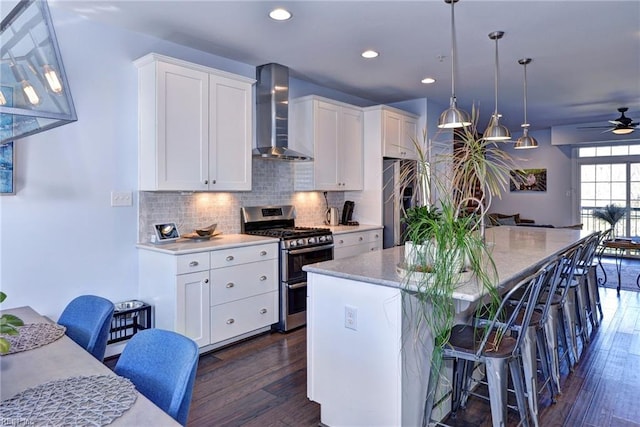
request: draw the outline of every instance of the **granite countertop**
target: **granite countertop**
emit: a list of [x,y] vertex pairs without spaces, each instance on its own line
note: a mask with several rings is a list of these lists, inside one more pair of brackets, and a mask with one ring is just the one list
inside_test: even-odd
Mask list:
[[214,236],[208,240],[196,240],[185,238],[181,238],[174,242],[158,244],[146,243],[140,243],[135,246],[140,249],[160,252],[173,255],[177,255],[214,250],[226,249],[235,247],[248,246],[267,243],[278,243],[280,239],[267,237],[242,234],[220,234]]
[[[497,269],[497,284],[502,287],[510,286],[527,275],[533,273],[548,260],[562,253],[568,248],[592,233],[587,231],[566,229],[551,229],[531,227],[502,226],[486,229],[486,240],[492,247],[491,254]],[[323,262],[304,266],[304,271],[359,281],[376,285],[411,289],[402,272],[397,269],[404,262],[404,247],[396,247],[378,251],[374,251],[348,258]],[[471,302],[476,301],[487,293],[472,279],[458,286],[452,295],[454,299]]]

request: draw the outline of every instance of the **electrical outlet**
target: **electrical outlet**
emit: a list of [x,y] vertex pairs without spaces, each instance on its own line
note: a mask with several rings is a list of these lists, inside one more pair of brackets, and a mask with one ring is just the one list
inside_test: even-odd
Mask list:
[[111,207],[126,206],[132,206],[132,192],[126,192],[111,191]]
[[351,329],[353,330],[357,330],[357,308],[352,306],[346,305],[345,308],[345,328]]

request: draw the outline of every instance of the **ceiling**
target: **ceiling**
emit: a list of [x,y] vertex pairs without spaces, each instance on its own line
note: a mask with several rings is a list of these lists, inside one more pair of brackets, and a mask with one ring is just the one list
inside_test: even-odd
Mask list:
[[[451,91],[451,6],[442,0],[402,1],[202,1],[148,1],[50,0],[51,7],[75,11],[85,16],[255,66],[274,61],[289,67],[293,76],[379,103],[387,103],[425,97],[447,107]],[[498,107],[505,124],[515,133],[523,122],[523,66],[517,60],[528,56],[534,60],[527,67],[528,98],[527,111],[532,130],[570,124],[603,124],[620,116],[616,108],[629,106],[628,117],[640,121],[640,0],[564,1],[506,1],[460,0],[455,6],[457,49],[456,93],[459,105],[469,111],[474,103],[480,110],[479,128],[483,129],[494,107],[494,80],[495,44],[487,34],[500,29],[506,35],[499,42],[500,73]],[[276,6],[286,7],[294,15],[289,21],[275,22],[266,16]],[[370,48],[381,52],[377,59],[364,60],[359,53]],[[419,81],[428,75],[438,79],[434,85],[424,85]]]

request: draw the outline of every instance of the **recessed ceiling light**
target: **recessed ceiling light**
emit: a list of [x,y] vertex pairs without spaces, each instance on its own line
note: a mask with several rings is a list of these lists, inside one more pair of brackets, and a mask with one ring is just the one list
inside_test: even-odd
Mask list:
[[431,84],[436,82],[436,79],[431,77],[426,77],[421,80],[421,82],[424,84]]
[[363,52],[362,52],[361,56],[368,59],[375,58],[379,55],[379,53],[373,50],[367,50]]
[[276,8],[269,13],[270,18],[280,21],[287,20],[291,18],[291,13],[285,9],[281,8]]

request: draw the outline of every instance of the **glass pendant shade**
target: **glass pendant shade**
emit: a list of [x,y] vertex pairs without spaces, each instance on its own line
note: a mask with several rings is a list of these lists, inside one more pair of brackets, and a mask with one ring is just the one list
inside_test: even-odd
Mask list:
[[451,71],[452,93],[449,108],[440,115],[437,127],[439,128],[448,129],[458,128],[468,126],[472,124],[469,118],[469,114],[464,111],[457,108],[457,103],[455,93],[455,82],[456,46],[455,28],[454,5],[458,0],[444,0],[446,3],[451,4]]
[[528,135],[528,127],[524,127],[523,136],[519,137],[514,146],[515,149],[524,149],[537,148],[538,144],[537,140],[533,137]]
[[21,138],[48,130],[78,120],[60,54],[49,10],[45,0],[21,0],[7,15],[3,15],[0,27],[0,145]]

